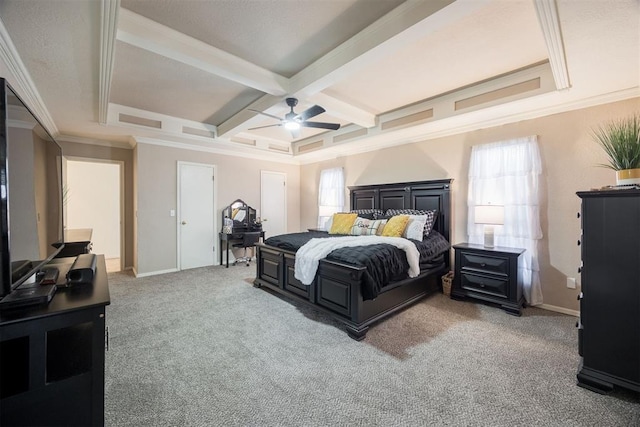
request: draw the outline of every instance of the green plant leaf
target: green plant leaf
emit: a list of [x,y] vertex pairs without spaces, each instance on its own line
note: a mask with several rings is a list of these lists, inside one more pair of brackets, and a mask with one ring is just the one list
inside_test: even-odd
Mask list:
[[592,131],[595,141],[602,147],[609,159],[609,163],[599,165],[615,170],[620,170],[640,168],[640,114],[635,114],[633,116],[610,122]]

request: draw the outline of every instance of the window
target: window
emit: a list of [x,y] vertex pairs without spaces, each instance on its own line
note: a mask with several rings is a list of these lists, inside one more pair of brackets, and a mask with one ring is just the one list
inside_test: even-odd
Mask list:
[[527,249],[522,257],[518,272],[522,281],[526,300],[529,305],[542,304],[542,295],[539,277],[537,242],[542,236],[539,212],[539,177],[541,173],[541,161],[536,136],[532,136],[472,147],[469,174],[468,211],[468,223],[467,227],[470,243],[483,244],[483,226],[475,223],[474,212],[476,205],[504,205],[504,225],[495,227],[495,245]]
[[326,169],[321,171],[318,195],[318,202],[319,210],[317,227],[324,228],[327,221],[334,213],[342,212],[344,205],[345,192],[344,175],[342,168]]

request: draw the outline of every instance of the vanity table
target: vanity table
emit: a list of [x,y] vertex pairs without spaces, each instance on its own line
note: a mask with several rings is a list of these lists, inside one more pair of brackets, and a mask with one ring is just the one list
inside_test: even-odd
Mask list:
[[[256,210],[247,204],[242,199],[237,199],[222,210],[222,221],[223,229],[219,234],[220,249],[223,247],[223,242],[225,243],[226,263],[227,269],[229,265],[229,248],[235,243],[242,243],[245,233],[250,232],[261,232],[261,239],[264,239],[264,233],[262,230],[262,226],[258,219]],[[225,230],[224,224],[226,218],[232,219],[233,224],[231,230]],[[220,250],[220,264],[223,265],[223,251]]]

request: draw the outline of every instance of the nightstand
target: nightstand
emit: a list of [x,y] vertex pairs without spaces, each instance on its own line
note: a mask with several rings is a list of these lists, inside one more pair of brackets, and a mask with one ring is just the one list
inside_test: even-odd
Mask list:
[[455,299],[473,298],[500,305],[509,314],[520,316],[521,310],[525,303],[522,286],[518,273],[518,264],[520,256],[524,253],[526,249],[502,247],[487,248],[482,245],[465,243],[455,245],[455,276],[452,284],[451,297]]

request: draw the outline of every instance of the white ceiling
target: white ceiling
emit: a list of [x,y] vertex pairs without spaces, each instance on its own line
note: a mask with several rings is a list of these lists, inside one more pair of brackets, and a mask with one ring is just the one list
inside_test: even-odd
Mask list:
[[[444,135],[622,99],[640,96],[640,6],[637,0],[239,0],[88,0],[27,1],[0,0],[2,57],[23,77],[20,81],[46,125],[58,139],[103,144],[159,143],[292,162],[304,162]],[[298,113],[318,103],[328,111],[311,120],[342,124],[338,132],[305,128],[296,140],[282,127],[248,130],[255,127],[279,123],[273,118],[248,111],[248,107],[280,117],[290,111],[283,100],[290,95],[299,99]]]

